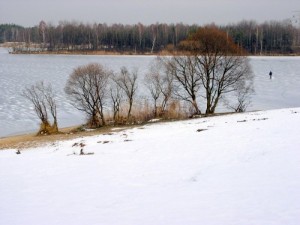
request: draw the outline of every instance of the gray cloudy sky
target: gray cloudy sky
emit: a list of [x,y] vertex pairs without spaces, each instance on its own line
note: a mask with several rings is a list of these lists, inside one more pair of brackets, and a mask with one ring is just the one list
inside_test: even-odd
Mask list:
[[0,0],[0,23],[14,23],[26,26],[33,26],[38,24],[40,20],[56,24],[60,21],[68,20],[89,23],[97,22],[101,23],[105,22],[109,24],[114,23],[133,24],[139,22],[146,24],[159,22],[174,23],[181,22],[191,24],[195,23],[200,25],[214,22],[221,25],[240,21],[244,19],[262,22],[270,20],[281,20],[290,18],[294,15],[300,16],[300,0],[179,0],[81,0]]

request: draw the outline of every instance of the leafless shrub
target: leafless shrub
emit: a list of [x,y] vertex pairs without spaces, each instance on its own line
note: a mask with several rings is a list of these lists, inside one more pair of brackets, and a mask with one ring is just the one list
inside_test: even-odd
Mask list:
[[[40,127],[38,134],[49,134],[56,133],[58,132],[57,113],[57,106],[54,93],[51,84],[46,85],[45,86],[43,82],[38,82],[35,84],[25,88],[22,93],[22,96],[29,100],[34,106],[34,109],[37,115],[41,122]],[[51,125],[49,121],[48,115],[49,111],[53,119],[53,124]]]
[[252,82],[251,84],[243,82],[242,82],[238,84],[232,96],[233,99],[230,100],[226,99],[224,101],[226,107],[235,111],[236,112],[245,112],[248,107],[251,103],[251,97],[254,92]]

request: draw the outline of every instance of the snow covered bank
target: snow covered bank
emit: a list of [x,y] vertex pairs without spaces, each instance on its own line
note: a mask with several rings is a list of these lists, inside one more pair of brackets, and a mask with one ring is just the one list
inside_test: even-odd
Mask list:
[[[73,224],[127,225],[200,224],[245,225],[249,224],[278,225],[286,224],[293,225],[300,224],[300,108],[295,108],[197,119],[178,122],[153,124],[120,132],[56,143],[42,148],[27,150],[18,155],[12,150],[0,151],[0,224]],[[95,154],[79,156],[80,143],[84,144],[83,152]]]

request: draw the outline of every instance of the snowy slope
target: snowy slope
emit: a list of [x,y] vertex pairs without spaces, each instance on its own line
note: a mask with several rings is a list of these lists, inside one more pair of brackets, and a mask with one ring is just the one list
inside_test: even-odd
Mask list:
[[[12,150],[0,151],[0,224],[10,225],[39,224],[74,225],[78,224],[123,225],[197,225],[201,224],[210,225],[296,225],[300,224],[300,108],[296,108],[196,119],[178,122],[159,123],[109,134],[56,143],[42,148],[27,150],[18,155]],[[93,152],[93,155],[79,156],[80,146],[71,147],[75,143],[85,143],[84,152]]]

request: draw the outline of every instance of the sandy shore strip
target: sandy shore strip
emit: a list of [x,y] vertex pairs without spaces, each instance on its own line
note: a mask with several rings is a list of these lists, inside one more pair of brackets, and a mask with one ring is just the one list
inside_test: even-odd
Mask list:
[[[7,149],[20,149],[18,150],[29,148],[38,147],[43,145],[47,143],[53,143],[58,141],[69,140],[81,137],[97,135],[111,132],[116,127],[105,127],[93,130],[84,131],[80,131],[79,132],[78,127],[67,127],[69,128],[64,128],[60,129],[60,133],[52,135],[38,136],[34,133],[14,136],[4,137],[0,138],[0,150]],[[117,130],[119,131],[129,128],[126,126],[122,127]],[[116,132],[116,130],[113,131]]]

